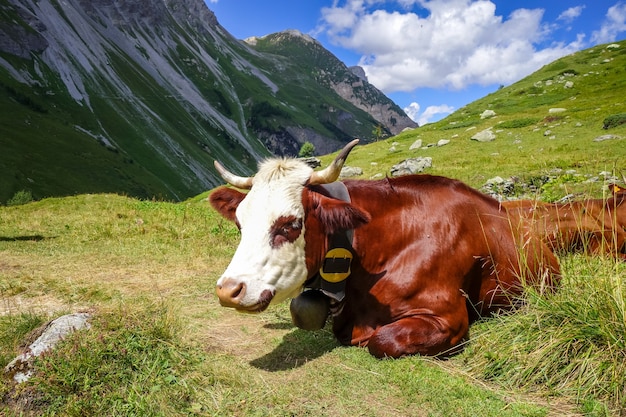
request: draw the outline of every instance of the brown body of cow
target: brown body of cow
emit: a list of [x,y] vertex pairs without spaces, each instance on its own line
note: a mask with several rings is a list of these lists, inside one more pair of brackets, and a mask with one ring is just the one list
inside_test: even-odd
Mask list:
[[606,199],[591,199],[561,203],[546,203],[533,200],[518,200],[501,202],[513,219],[526,220],[530,221],[533,232],[539,236],[555,251],[560,253],[579,252],[594,255],[609,255],[626,261],[626,190],[613,184],[609,187],[613,194]]
[[[478,318],[503,309],[509,309],[519,301],[525,283],[544,289],[552,289],[560,278],[558,261],[546,245],[519,225],[511,222],[499,202],[455,180],[431,175],[412,175],[375,181],[357,180],[343,181],[350,195],[350,203],[331,197],[323,186],[304,184],[301,194],[301,201],[304,208],[304,234],[307,278],[300,284],[305,287],[321,268],[333,234],[353,228],[351,276],[347,279],[344,300],[333,307],[333,332],[342,344],[364,346],[376,357],[398,357],[411,354],[442,355],[453,353],[467,338],[470,324]],[[235,220],[233,213],[246,194],[227,188],[220,188],[211,195],[210,199],[213,206],[228,218]],[[217,292],[223,305],[237,308],[245,284],[237,283],[234,277],[224,276],[218,281]]]
[[609,213],[610,219],[614,219],[616,227],[621,227],[622,230],[626,231],[626,188],[615,184],[609,184],[608,188],[612,192],[612,196],[609,197],[606,204],[608,208],[607,212]]

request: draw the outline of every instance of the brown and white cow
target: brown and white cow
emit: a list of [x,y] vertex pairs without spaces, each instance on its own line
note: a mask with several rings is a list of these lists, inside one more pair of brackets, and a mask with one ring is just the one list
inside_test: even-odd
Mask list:
[[[222,187],[211,194],[210,203],[225,217],[236,222],[241,232],[241,241],[229,265],[217,282],[216,291],[221,304],[241,311],[258,312],[265,310],[269,304],[310,294],[311,290],[301,293],[304,288],[314,287],[333,238],[350,230],[353,235],[348,249],[353,258],[343,293],[329,302],[333,315],[333,332],[342,344],[366,346],[375,357],[397,357],[413,354],[438,355],[452,353],[467,338],[470,323],[480,317],[502,309],[510,309],[519,299],[524,281],[542,288],[552,288],[560,278],[558,261],[544,243],[512,224],[498,202],[455,180],[431,175],[414,175],[375,181],[349,180],[343,182],[350,198],[336,198],[325,184],[335,182],[348,154],[358,140],[347,145],[327,169],[315,172],[303,162],[293,159],[273,159],[263,162],[254,178],[244,178],[231,174],[216,162],[217,169],[228,183],[251,191],[246,194],[231,188]],[[306,310],[295,314],[309,314]]]

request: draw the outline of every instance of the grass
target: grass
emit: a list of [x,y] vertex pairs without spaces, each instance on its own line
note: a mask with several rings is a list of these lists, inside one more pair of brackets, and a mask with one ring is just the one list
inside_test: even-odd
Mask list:
[[[0,380],[0,396],[5,407],[4,415],[219,415],[289,415],[544,416],[583,413],[605,417],[624,402],[623,386],[624,322],[623,288],[608,285],[623,285],[624,266],[610,261],[575,257],[562,259],[566,280],[555,298],[532,297],[529,306],[519,313],[490,320],[473,327],[467,351],[447,362],[419,357],[380,361],[371,357],[366,349],[339,347],[329,328],[310,333],[292,326],[287,305],[275,306],[263,315],[243,315],[220,307],[212,292],[216,281],[232,255],[239,237],[235,227],[209,209],[204,195],[182,203],[155,202],[103,194],[50,199],[0,209],[0,298],[3,309],[0,319],[0,366],[4,367],[16,354],[30,331],[50,319],[67,312],[86,311],[93,313],[92,330],[73,333],[54,352],[37,359],[34,378],[16,387],[6,376]],[[562,343],[560,326],[573,313],[584,316],[571,316],[571,329],[587,324],[567,339],[576,343]],[[581,300],[594,308],[580,310]],[[509,342],[523,337],[525,344]],[[583,368],[577,365],[584,360],[590,363]]]
[[[71,335],[54,352],[37,360],[33,379],[18,386],[5,376],[0,381],[0,397],[4,415],[253,415],[489,416],[618,415],[626,408],[624,279],[625,265],[609,259],[562,256],[563,287],[552,296],[529,295],[527,305],[518,312],[475,324],[466,351],[447,361],[418,357],[381,361],[372,358],[365,349],[340,347],[328,328],[309,333],[292,327],[287,305],[276,306],[259,316],[242,315],[220,307],[213,293],[215,282],[227,265],[239,240],[236,227],[217,216],[208,206],[204,194],[180,203],[136,199],[112,194],[83,194],[72,197],[52,198],[0,209],[0,366],[5,366],[18,352],[32,330],[66,312],[87,311],[93,313],[92,330]],[[606,48],[599,47],[557,61],[532,76],[457,111],[445,120],[353,150],[347,164],[363,167],[365,178],[388,173],[391,165],[410,156],[433,156],[434,167],[428,172],[459,178],[479,189],[491,176],[519,177],[529,182],[560,171],[573,170],[543,187],[542,199],[553,200],[570,193],[603,196],[602,170],[619,177],[626,171],[624,139],[593,143],[593,138],[606,133],[601,124],[606,116],[625,112],[622,54],[605,65]],[[546,85],[567,73],[577,74],[567,95]],[[479,143],[470,140],[472,133],[491,127],[497,135],[495,142]],[[449,145],[411,151],[407,149],[418,137],[426,144],[450,138]],[[626,126],[622,124],[607,131],[626,138]],[[551,107],[568,108],[558,119],[548,111]],[[495,118],[479,119],[486,108],[496,109]]]
[[494,323],[482,323],[474,329],[477,333],[467,352],[466,365],[469,371],[482,378],[512,388],[521,386],[547,394],[558,393],[577,398],[586,414],[609,414],[610,410],[623,410],[626,405],[626,394],[624,390],[626,378],[626,288],[624,278],[626,265],[603,260],[566,256],[561,259],[563,268],[567,272],[562,288],[551,297],[546,298],[532,295],[523,311],[510,315],[498,317]]

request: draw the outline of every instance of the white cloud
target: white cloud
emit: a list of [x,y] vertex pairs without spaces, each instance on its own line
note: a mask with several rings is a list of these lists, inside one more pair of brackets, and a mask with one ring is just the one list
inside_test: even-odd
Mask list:
[[582,11],[585,7],[583,4],[582,6],[578,6],[569,8],[560,14],[557,18],[557,20],[563,21],[567,23],[570,23],[581,15]]
[[453,107],[447,105],[429,106],[426,108],[422,114],[419,114],[420,106],[417,102],[413,102],[403,109],[410,118],[421,126],[431,122],[433,118],[437,115],[446,115],[450,114],[454,111]]
[[609,8],[606,15],[606,18],[599,30],[592,33],[591,40],[594,43],[606,43],[615,41],[619,34],[626,31],[626,4],[620,2]]
[[580,49],[581,43],[557,44],[538,50],[536,45],[545,40],[551,27],[542,23],[543,9],[516,9],[506,18],[496,15],[495,4],[487,0],[396,0],[404,9],[400,11],[390,11],[383,9],[385,0],[346,0],[341,6],[339,0],[335,0],[333,6],[322,10],[322,28],[334,43],[362,54],[360,65],[364,67],[370,82],[386,93],[397,91],[411,91],[423,87],[462,89],[470,85],[507,84],[518,80],[557,58]]
[[413,120],[413,121],[417,122],[420,108],[420,106],[417,102],[413,102],[403,109],[407,116]]

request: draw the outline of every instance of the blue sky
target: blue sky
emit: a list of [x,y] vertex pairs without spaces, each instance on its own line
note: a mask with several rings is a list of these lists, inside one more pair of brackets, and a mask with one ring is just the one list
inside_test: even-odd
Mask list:
[[421,125],[438,120],[455,110],[504,86],[514,83],[558,58],[582,49],[626,38],[626,0],[574,0],[542,1],[528,0],[521,2],[509,0],[388,0],[205,0],[223,27],[235,37],[241,39],[292,29],[311,35],[347,65],[361,65],[372,83],[393,100]]

